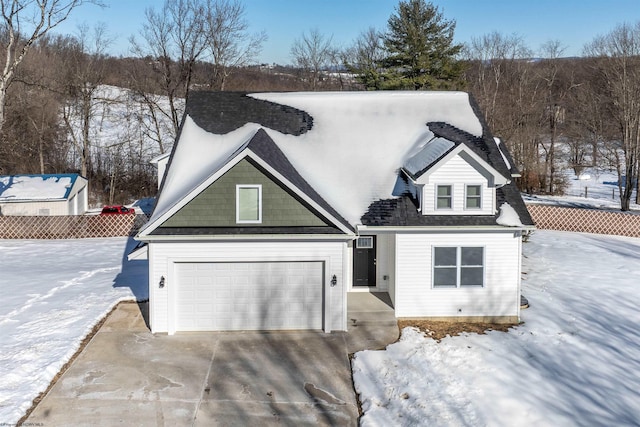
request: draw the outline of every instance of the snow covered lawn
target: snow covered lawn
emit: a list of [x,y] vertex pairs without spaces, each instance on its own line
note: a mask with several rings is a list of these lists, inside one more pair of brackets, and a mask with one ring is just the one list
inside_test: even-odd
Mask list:
[[130,241],[126,238],[62,240],[39,241],[31,240],[0,240],[0,355],[0,423],[13,426],[31,405],[32,400],[46,388],[55,375],[77,350],[82,340],[99,320],[120,300],[148,300],[146,261],[126,262],[126,255]]
[[521,313],[524,324],[508,332],[490,332],[486,335],[469,334],[457,337],[448,337],[438,343],[409,328],[403,331],[401,341],[391,345],[384,351],[357,352],[354,361],[354,381],[364,408],[362,426],[409,426],[418,425],[441,426],[500,426],[639,425],[640,414],[640,239],[537,230],[525,246],[523,292],[532,306]]

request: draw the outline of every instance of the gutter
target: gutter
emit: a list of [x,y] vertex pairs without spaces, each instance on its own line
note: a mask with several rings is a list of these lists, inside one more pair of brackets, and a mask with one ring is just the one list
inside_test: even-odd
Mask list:
[[524,226],[510,227],[495,225],[497,226],[372,226],[358,225],[357,230],[359,234],[375,233],[376,232],[427,232],[431,231],[440,232],[463,231],[522,231],[535,230],[536,226]]
[[243,235],[233,234],[227,235],[149,235],[142,237],[138,235],[134,237],[135,240],[143,242],[183,242],[206,241],[349,241],[356,238],[355,234],[346,235],[342,234],[337,235],[329,234],[325,235],[309,234],[298,234],[300,235],[286,234]]

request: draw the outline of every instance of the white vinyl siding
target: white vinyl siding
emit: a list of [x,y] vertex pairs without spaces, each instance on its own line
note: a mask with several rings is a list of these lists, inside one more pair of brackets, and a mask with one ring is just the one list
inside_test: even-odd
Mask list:
[[24,202],[4,203],[0,204],[0,209],[2,215],[11,216],[61,216],[70,214],[71,206],[68,200],[61,200],[59,201]]
[[[346,330],[346,293],[345,280],[351,281],[345,274],[343,261],[346,257],[346,243],[317,241],[301,242],[276,241],[268,242],[253,241],[251,242],[151,242],[149,246],[150,320],[152,332],[165,332],[174,333],[177,329],[176,325],[177,297],[175,293],[179,287],[179,279],[176,274],[176,267],[179,263],[278,262],[323,262],[323,324],[322,328],[326,331],[337,330]],[[158,284],[162,276],[166,278],[165,286],[161,289]],[[334,274],[338,283],[333,287],[329,284]]]
[[[456,155],[429,175],[421,178],[418,184],[422,185],[422,214],[427,215],[493,215],[495,210],[495,190],[492,186],[492,178],[485,172],[477,169],[460,155]],[[444,209],[438,205],[438,200],[443,199],[438,193],[438,189],[444,186],[451,186],[451,208]],[[477,197],[480,201],[480,208],[468,207],[468,188],[480,186],[480,191]]]
[[[395,247],[396,255],[396,262],[394,287],[396,316],[401,317],[513,316],[519,316],[520,274],[520,238],[517,232],[494,232],[470,233],[397,234]],[[433,247],[482,247],[484,259],[483,272],[484,286],[440,287],[433,287]]]
[[88,210],[88,202],[86,186],[86,180],[77,177],[74,186],[71,190],[67,199],[17,202],[0,203],[0,211],[2,215],[13,216],[53,216],[82,215]]

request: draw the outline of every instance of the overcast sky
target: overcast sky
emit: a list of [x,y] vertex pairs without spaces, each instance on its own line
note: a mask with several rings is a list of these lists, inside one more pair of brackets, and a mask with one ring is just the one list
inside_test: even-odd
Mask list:
[[[621,23],[635,23],[640,21],[640,0],[433,0],[447,19],[457,21],[455,36],[457,42],[468,42],[473,38],[495,31],[508,35],[516,33],[523,37],[528,46],[536,52],[545,41],[560,40],[565,47],[564,56],[580,55],[584,44],[592,41],[595,36],[605,34]],[[388,18],[395,10],[398,0],[244,0],[247,19],[253,32],[265,31],[269,38],[265,45],[259,62],[286,64],[291,63],[290,50],[293,41],[304,33],[315,28],[328,37],[332,35],[335,46],[345,47],[351,44],[358,34],[370,27],[385,29]],[[112,54],[125,56],[129,54],[129,36],[138,35],[143,22],[145,9],[151,7],[160,10],[163,0],[103,0],[108,6],[103,9],[90,4],[80,7],[58,31],[62,33],[75,33],[79,24],[85,23],[92,27],[99,22],[106,24],[107,29],[115,40],[112,46]]]

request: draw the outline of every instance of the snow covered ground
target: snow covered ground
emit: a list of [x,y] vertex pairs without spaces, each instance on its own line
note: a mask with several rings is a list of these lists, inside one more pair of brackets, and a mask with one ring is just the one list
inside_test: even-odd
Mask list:
[[[522,312],[524,324],[506,333],[496,332],[447,338],[438,343],[409,329],[403,331],[402,340],[383,351],[358,352],[354,361],[354,378],[365,412],[362,422],[364,426],[413,425],[448,426],[481,426],[637,425],[640,418],[640,319],[636,292],[640,268],[640,239],[545,231],[537,231],[525,246],[523,291],[532,306]],[[0,241],[0,288],[4,291],[0,306],[0,423],[15,423],[75,351],[92,326],[119,300],[146,300],[146,262],[122,260],[131,242],[124,238],[62,241]]]
[[[524,246],[523,292],[532,305],[521,313],[525,323],[507,333],[494,332],[446,338],[438,343],[406,328],[400,341],[383,351],[358,352],[354,360],[354,380],[364,407],[363,425],[495,426],[640,425],[640,314],[636,289],[640,275],[640,239],[538,230]],[[15,424],[78,347],[85,335],[120,300],[147,300],[147,263],[125,260],[133,241],[123,238],[58,241],[0,241],[0,424]],[[559,204],[580,204],[616,209],[618,201],[609,201],[614,176],[603,175],[573,182],[570,193],[590,184],[589,199],[577,195],[547,200]]]
[[638,308],[638,279],[640,275],[640,239],[550,231],[536,231],[524,248],[523,292],[532,306],[521,313],[524,324],[507,332],[490,332],[485,335],[470,334],[445,338],[439,343],[409,328],[403,330],[401,340],[382,351],[357,352],[353,363],[355,387],[363,404],[362,426],[507,426],[640,425],[640,312]]
[[99,320],[120,300],[148,300],[146,262],[125,260],[132,241],[122,238],[71,240],[0,240],[0,289],[2,293],[0,300],[0,425],[14,425],[30,406],[33,399],[48,386],[53,378],[79,347],[82,340]]
[[[567,180],[568,186],[565,195],[559,196],[554,196],[534,195],[530,196],[522,194],[527,203],[534,203],[551,204],[570,207],[587,208],[595,208],[611,210],[620,210],[620,193],[617,185],[618,179],[616,172],[602,172],[588,168],[578,179],[571,171],[567,171]],[[632,203],[631,210],[640,211],[640,205]],[[635,191],[632,196],[632,202],[635,201]]]

